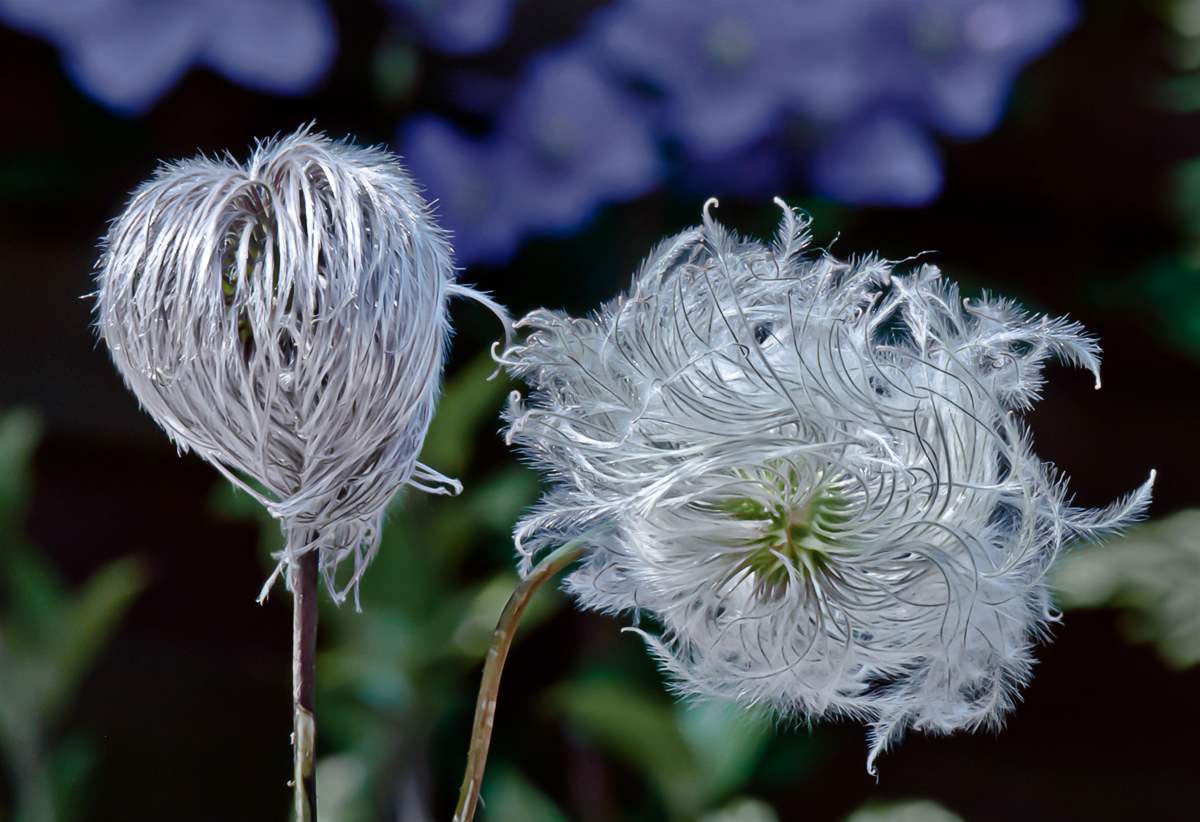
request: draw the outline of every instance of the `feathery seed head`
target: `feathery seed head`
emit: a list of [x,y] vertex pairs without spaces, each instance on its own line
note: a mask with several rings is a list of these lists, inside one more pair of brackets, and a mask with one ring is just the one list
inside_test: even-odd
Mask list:
[[631,289],[585,320],[539,309],[517,324],[533,331],[499,360],[532,386],[528,400],[514,392],[507,411],[508,435],[553,480],[551,489],[515,531],[525,570],[536,554],[568,539],[584,539],[592,550],[567,584],[587,608],[652,615],[662,632],[641,632],[682,693],[765,702],[784,716],[849,715],[872,724],[871,771],[876,756],[907,727],[944,732],[997,723],[1030,673],[1032,643],[1053,616],[1044,573],[1069,539],[1102,535],[1134,520],[1148,504],[1151,482],[1103,511],[1069,507],[1063,481],[1035,456],[1017,413],[1037,399],[1044,362],[1053,355],[1098,374],[1098,347],[1076,322],[1030,315],[1004,299],[963,300],[931,265],[901,276],[885,261],[870,257],[850,262],[804,254],[808,225],[785,204],[778,238],[770,245],[738,239],[710,217],[709,201],[702,225],[663,242],[636,274]]
[[[328,588],[338,601],[353,587],[375,552],[384,508],[405,483],[435,493],[457,493],[459,484],[416,461],[436,403],[449,329],[446,302],[454,293],[476,297],[498,310],[489,299],[455,283],[450,247],[409,176],[390,153],[332,140],[305,127],[285,138],[260,143],[246,165],[203,157],[164,166],[135,192],[125,212],[109,226],[97,272],[96,325],[128,387],[183,451],[193,449],[280,518],[288,540],[273,578],[300,554],[317,549]],[[351,556],[356,570],[346,586],[335,585],[336,565]],[[249,477],[268,490],[268,497],[246,484]]]

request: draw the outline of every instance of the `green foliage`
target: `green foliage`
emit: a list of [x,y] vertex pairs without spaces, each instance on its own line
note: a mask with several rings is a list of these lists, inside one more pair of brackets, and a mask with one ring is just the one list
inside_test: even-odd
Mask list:
[[570,822],[565,814],[544,794],[535,787],[518,771],[510,767],[498,767],[488,774],[484,797],[487,822]]
[[[1200,159],[1193,159],[1179,166],[1175,173],[1172,195],[1174,210],[1184,234],[1183,247],[1176,256],[1151,260],[1143,266],[1135,282],[1143,297],[1150,301],[1164,320],[1163,328],[1176,344],[1196,355],[1200,355]],[[1179,73],[1162,80],[1157,89],[1157,103],[1178,114],[1193,114],[1200,109],[1200,0],[1162,0],[1157,9],[1173,33],[1167,52]]]
[[779,818],[772,807],[761,800],[745,797],[739,797],[721,808],[706,814],[700,818],[699,822],[779,822]]
[[16,798],[15,821],[38,822],[69,818],[75,806],[77,788],[91,761],[86,742],[72,736],[51,745],[51,736],[83,678],[105,646],[129,605],[144,584],[144,572],[135,558],[122,559],[101,569],[77,591],[69,591],[50,563],[21,535],[21,525],[31,488],[30,461],[41,431],[37,418],[27,411],[11,411],[0,418],[0,543],[3,547],[0,575],[0,701],[0,754],[8,766]]
[[851,814],[844,822],[963,822],[961,818],[935,802],[926,800],[903,800],[894,802],[870,802]]
[[1174,667],[1181,668],[1200,663],[1200,510],[1187,510],[1161,520],[1146,523],[1103,545],[1089,545],[1074,550],[1057,567],[1053,580],[1060,591],[1058,599],[1063,608],[1113,607],[1122,609],[1127,636],[1134,642],[1153,642],[1164,659]]
[[317,818],[325,822],[370,822],[374,817],[367,791],[368,769],[360,756],[353,753],[325,756],[317,764],[318,806]]
[[[1200,356],[1200,198],[1197,207],[1195,263],[1189,261],[1187,256],[1160,259],[1147,263],[1142,269],[1136,285],[1143,299],[1148,299],[1162,319],[1161,329],[1177,347]],[[1128,300],[1129,295],[1113,294],[1114,300]]]
[[21,533],[21,526],[32,488],[31,461],[41,433],[41,425],[36,415],[25,409],[16,409],[0,414],[0,538],[8,545],[18,544],[26,545]]
[[554,702],[583,738],[645,776],[656,788],[671,819],[692,821],[745,785],[753,773],[770,734],[771,720],[764,712],[720,703],[678,703],[662,693],[644,690],[625,680],[607,676],[592,676],[562,685],[554,693]]

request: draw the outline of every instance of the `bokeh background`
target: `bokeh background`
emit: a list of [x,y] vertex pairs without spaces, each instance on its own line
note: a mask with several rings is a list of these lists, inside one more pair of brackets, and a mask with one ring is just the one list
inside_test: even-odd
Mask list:
[[[181,457],[124,388],[89,326],[96,243],[131,191],[164,160],[227,152],[243,159],[255,141],[312,123],[331,135],[394,148],[424,186],[454,237],[464,280],[488,290],[518,316],[541,305],[583,314],[617,294],[656,241],[696,223],[705,198],[720,197],[719,220],[743,233],[769,237],[778,218],[774,195],[812,215],[815,249],[935,262],[970,295],[984,289],[1084,323],[1104,345],[1104,390],[1094,392],[1090,375],[1052,365],[1043,401],[1028,416],[1039,455],[1069,473],[1077,505],[1102,506],[1159,471],[1150,523],[1103,547],[1077,549],[1059,572],[1064,617],[1003,733],[934,738],[912,733],[867,776],[865,729],[846,721],[778,728],[757,714],[675,704],[627,621],[582,613],[554,590],[539,594],[505,671],[482,820],[860,821],[870,819],[1017,821],[1186,819],[1200,807],[1200,517],[1200,1],[1179,0],[39,0],[0,0],[0,820],[285,820],[290,804],[290,598],[279,588],[264,607],[255,603],[279,528],[195,456]],[[459,499],[404,495],[394,504],[381,555],[363,582],[363,610],[323,608],[318,690],[321,819],[349,821],[449,819],[461,775],[482,654],[495,619],[516,580],[510,526],[539,493],[539,481],[501,442],[498,414],[511,383],[485,380],[499,326],[482,308],[455,305],[456,335],[442,404],[421,459],[467,484]]]

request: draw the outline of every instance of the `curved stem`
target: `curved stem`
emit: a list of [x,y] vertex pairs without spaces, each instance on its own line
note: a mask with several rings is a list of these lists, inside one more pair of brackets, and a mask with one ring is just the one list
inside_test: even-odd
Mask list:
[[294,723],[293,736],[294,758],[295,822],[316,822],[316,782],[314,762],[316,729],[315,720],[315,673],[319,580],[317,551],[311,550],[297,558],[291,582],[294,602],[293,617],[293,693]]
[[498,622],[487,655],[477,702],[471,741],[466,769],[453,822],[471,822],[479,796],[494,720],[500,678],[507,655],[522,615],[537,589],[548,579],[582,556],[585,551],[584,543],[573,541],[561,547],[541,561],[517,587],[511,596]]

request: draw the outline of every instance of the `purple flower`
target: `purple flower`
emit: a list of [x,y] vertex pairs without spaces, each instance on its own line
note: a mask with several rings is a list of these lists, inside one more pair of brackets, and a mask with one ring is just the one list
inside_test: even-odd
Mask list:
[[329,13],[322,0],[77,0],[73,2],[44,2],[40,0],[0,0],[0,18],[14,27],[51,41],[58,46],[69,74],[83,91],[108,108],[133,115],[147,110],[196,63],[209,66],[240,85],[269,93],[298,94],[312,89],[326,73],[336,52],[337,36]]
[[661,175],[661,160],[650,130],[649,114],[637,99],[622,94],[597,72],[579,51],[545,54],[533,60],[511,106],[506,107],[493,134],[473,142],[439,121],[421,117],[402,130],[400,150],[439,206],[444,226],[454,232],[461,262],[487,261],[500,264],[510,258],[525,235],[573,231],[588,221],[604,202],[628,200],[654,187]]
[[669,132],[699,157],[720,157],[747,146],[774,128],[784,106],[785,70],[790,71],[807,26],[819,26],[819,18],[841,19],[842,14],[824,4],[789,4],[717,0],[625,0],[598,17],[593,35],[600,52],[612,67],[649,82],[663,95]]
[[702,197],[709,196],[716,192],[749,200],[755,200],[780,194],[786,185],[791,169],[792,152],[784,132],[715,162],[708,161],[685,154],[681,158],[676,178],[680,186],[690,194]]
[[512,259],[526,231],[508,201],[515,184],[508,179],[511,169],[497,159],[496,140],[472,140],[443,120],[425,114],[411,119],[402,128],[398,136],[398,151],[414,177],[420,181],[436,211],[439,223],[452,234],[455,253],[459,263],[485,261],[499,264]]
[[813,183],[821,194],[850,203],[917,206],[931,202],[940,192],[943,183],[938,151],[926,128],[931,127],[959,139],[978,138],[994,128],[1001,119],[1010,88],[1021,66],[1064,34],[1078,19],[1073,0],[874,0],[853,4],[862,16],[857,25],[846,30],[841,50],[866,56],[840,78],[850,104],[844,118],[819,147],[813,166]]
[[905,108],[911,116],[957,138],[976,138],[988,132],[998,124],[1012,84],[1021,66],[1050,46],[1077,22],[1078,12],[1073,0],[871,0],[850,5],[863,7],[863,20],[846,33],[845,50],[871,56],[857,66],[857,76],[848,82],[860,94],[859,108],[890,104]]
[[520,185],[514,204],[531,227],[540,230],[564,231],[575,229],[589,219],[601,201],[628,200],[652,188],[660,178],[661,160],[650,130],[650,115],[638,100],[613,87],[579,52],[559,52],[534,58],[514,104],[501,119],[501,136],[518,170]]
[[924,204],[937,195],[941,185],[940,159],[927,130],[932,128],[957,138],[977,138],[997,125],[1018,69],[1070,29],[1079,16],[1074,0],[794,0],[788,3],[722,0],[621,0],[597,17],[590,37],[600,59],[613,70],[645,82],[661,94],[665,135],[679,141],[693,166],[734,164],[735,169],[710,171],[705,177],[744,183],[725,190],[767,193],[753,174],[769,166],[761,157],[773,145],[788,145],[790,141],[772,141],[785,117],[796,117],[818,125],[816,183],[823,194],[856,203]]
[[516,0],[389,0],[391,5],[404,9],[417,16],[426,37],[433,46],[442,51],[454,54],[463,54],[483,51],[497,45],[507,34],[511,9]]
[[812,183],[818,193],[846,202],[865,205],[924,205],[940,194],[943,178],[938,150],[927,132],[906,118],[881,112],[865,120],[848,122],[822,145],[813,165]]

